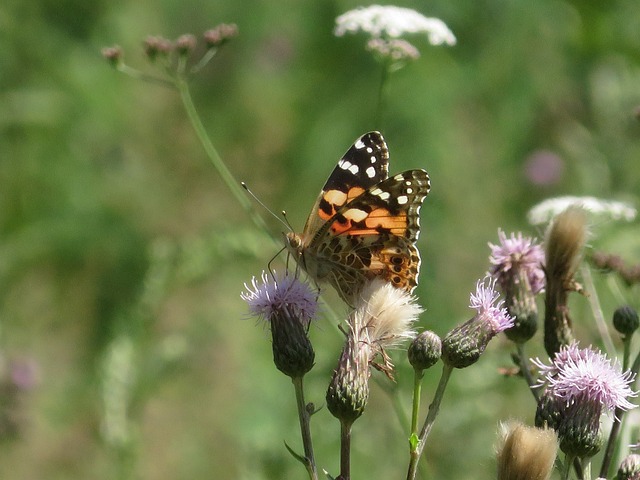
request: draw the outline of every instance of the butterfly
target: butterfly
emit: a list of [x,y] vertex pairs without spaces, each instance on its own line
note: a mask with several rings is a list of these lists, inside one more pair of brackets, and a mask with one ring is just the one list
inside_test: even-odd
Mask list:
[[410,170],[388,177],[389,152],[383,136],[374,130],[359,137],[338,162],[322,189],[300,234],[288,232],[284,244],[303,270],[316,282],[329,282],[347,304],[354,305],[362,288],[372,279],[381,278],[397,287],[411,292],[417,285],[420,262],[419,252],[415,244],[419,235],[419,209],[430,189],[430,180],[427,172],[421,169]]

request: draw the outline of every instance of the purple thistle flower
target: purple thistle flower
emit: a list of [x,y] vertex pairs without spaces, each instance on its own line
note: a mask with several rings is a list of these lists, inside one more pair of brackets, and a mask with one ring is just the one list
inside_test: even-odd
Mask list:
[[477,313],[474,317],[463,324],[456,327],[447,334],[442,342],[442,358],[445,363],[456,368],[464,368],[476,362],[484,351],[490,340],[499,333],[513,326],[514,319],[509,314],[501,301],[495,305],[500,295],[495,290],[495,280],[487,276],[477,282],[476,291],[470,295],[470,308],[475,309]]
[[590,348],[579,349],[576,342],[570,345],[562,347],[552,360],[550,365],[545,365],[538,358],[532,362],[538,366],[543,377],[539,382],[539,386],[545,386],[551,394],[569,405],[579,402],[597,406],[599,411],[604,410],[609,413],[618,408],[622,410],[628,410],[635,407],[627,398],[637,396],[637,392],[631,390],[630,386],[636,375],[629,370],[622,372],[621,367],[617,359],[612,361],[603,354]]
[[245,284],[246,291],[241,293],[241,297],[246,301],[252,314],[269,322],[272,338],[272,347],[274,363],[280,371],[292,378],[301,378],[313,367],[315,355],[313,348],[307,334],[309,325],[317,310],[317,297],[308,285],[291,276],[277,277],[271,278],[263,271],[261,284],[254,276],[250,286]]
[[260,284],[254,276],[250,286],[245,283],[245,291],[241,293],[241,298],[247,302],[251,314],[268,321],[272,319],[275,314],[286,308],[292,309],[292,314],[307,326],[317,313],[318,301],[317,294],[310,288],[308,284],[300,281],[293,276],[287,275],[280,277],[271,278],[263,271]]
[[476,287],[476,292],[470,294],[470,303],[469,307],[477,311],[477,316],[489,326],[494,335],[495,335],[513,326],[513,319],[504,306],[504,300],[495,304],[499,297],[499,293],[495,289],[496,280],[487,276],[482,280],[478,280]]
[[500,244],[496,245],[489,243],[491,251],[490,261],[492,265],[491,273],[493,277],[497,278],[502,288],[512,283],[518,283],[521,271],[528,280],[530,289],[534,295],[542,291],[545,285],[545,275],[542,268],[545,258],[542,246],[530,237],[525,237],[518,231],[517,237],[513,232],[509,238],[503,231],[499,229],[498,234]]

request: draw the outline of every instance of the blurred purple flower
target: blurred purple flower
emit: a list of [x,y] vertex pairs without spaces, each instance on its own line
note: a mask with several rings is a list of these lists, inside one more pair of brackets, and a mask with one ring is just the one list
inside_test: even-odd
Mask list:
[[519,282],[520,272],[527,276],[531,292],[535,295],[544,289],[545,276],[543,266],[545,257],[542,245],[529,237],[525,237],[519,232],[509,237],[500,229],[498,235],[500,243],[496,245],[489,243],[491,251],[490,261],[492,265],[491,274],[498,282],[503,289],[508,285]]
[[561,181],[564,173],[564,163],[561,157],[552,151],[544,150],[539,150],[534,152],[525,160],[524,169],[525,176],[532,184],[545,187],[557,184]]

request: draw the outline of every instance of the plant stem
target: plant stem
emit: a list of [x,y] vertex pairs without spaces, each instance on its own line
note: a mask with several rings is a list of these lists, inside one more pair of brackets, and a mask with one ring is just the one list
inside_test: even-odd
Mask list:
[[352,422],[347,423],[341,420],[341,441],[340,464],[340,473],[339,480],[350,480],[350,458],[351,436],[351,430]]
[[387,61],[383,61],[381,67],[382,65],[381,77],[378,92],[377,104],[376,109],[374,120],[375,120],[375,128],[382,130],[382,119],[384,103],[385,89],[386,84],[389,73],[389,64]]
[[424,448],[428,436],[438,413],[440,404],[454,367],[444,364],[442,374],[433,400],[429,408],[428,413],[423,426],[420,432],[419,440],[415,448],[411,448],[409,466],[407,476],[407,480],[414,480],[417,472],[417,465]]
[[305,465],[311,480],[316,480],[318,479],[316,466],[314,456],[310,428],[310,415],[307,409],[304,398],[303,381],[303,376],[292,378],[296,395],[296,400],[298,412],[301,434],[305,457]]
[[561,477],[562,480],[568,480],[569,476],[569,472],[571,471],[571,466],[573,465],[575,457],[571,457],[567,454],[565,457],[565,462],[563,467],[563,471]]
[[414,381],[413,402],[411,422],[411,437],[417,436],[417,426],[419,411],[421,396],[421,391],[422,379],[424,375],[424,371],[420,370],[414,369]]
[[220,176],[235,198],[250,217],[256,226],[269,234],[269,230],[261,217],[255,211],[251,203],[243,189],[233,176],[219,155],[211,141],[193,103],[186,80],[183,76],[179,76],[176,80],[176,86],[180,94],[181,98],[189,119],[208,157]]
[[[612,461],[618,435],[620,431],[625,411],[619,408],[616,408],[614,414],[614,419],[603,458],[601,467],[599,477],[606,478]],[[630,350],[631,336],[624,336],[623,341],[624,348],[623,359],[623,372],[628,368],[630,357]]]
[[519,359],[519,367],[522,374],[528,385],[531,392],[535,398],[536,402],[539,400],[540,390],[539,388],[533,388],[535,382],[532,376],[530,371],[528,362],[526,360],[523,343],[517,343],[516,346]]

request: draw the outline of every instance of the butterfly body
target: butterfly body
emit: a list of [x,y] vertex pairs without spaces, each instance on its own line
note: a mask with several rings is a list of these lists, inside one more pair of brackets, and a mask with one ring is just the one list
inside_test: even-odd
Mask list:
[[415,243],[419,235],[419,209],[430,188],[429,176],[423,169],[410,170],[388,178],[388,150],[382,135],[377,132],[370,132],[360,137],[343,156],[329,177],[314,205],[302,233],[287,233],[286,246],[301,267],[316,281],[331,283],[347,303],[354,304],[358,294],[367,281],[377,277],[383,278],[397,287],[410,291],[417,285],[420,257]]

